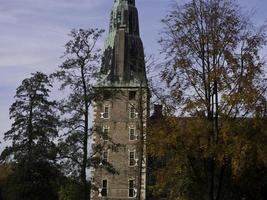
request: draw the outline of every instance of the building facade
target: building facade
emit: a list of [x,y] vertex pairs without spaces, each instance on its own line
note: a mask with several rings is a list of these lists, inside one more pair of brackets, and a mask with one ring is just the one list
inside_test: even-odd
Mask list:
[[131,199],[142,200],[146,199],[146,152],[145,143],[146,135],[145,133],[147,121],[149,114],[149,94],[146,75],[143,46],[139,32],[139,27],[138,12],[135,6],[135,0],[115,0],[111,13],[109,32],[105,45],[104,55],[102,60],[101,77],[96,85],[102,95],[94,102],[94,125],[93,148],[99,161],[92,171],[92,185],[91,200],[110,199],[118,200]]

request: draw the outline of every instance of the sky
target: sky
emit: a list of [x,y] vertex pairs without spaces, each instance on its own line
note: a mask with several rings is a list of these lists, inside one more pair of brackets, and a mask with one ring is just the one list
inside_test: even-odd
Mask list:
[[[54,72],[58,65],[63,61],[60,57],[64,54],[64,45],[68,40],[67,34],[74,28],[102,28],[106,30],[104,36],[99,43],[99,47],[103,47],[103,41],[107,34],[108,23],[113,0],[0,0],[0,142],[5,132],[10,129],[9,111],[7,111],[14,100],[13,97],[17,88],[23,79],[29,77],[32,72],[39,71],[48,73]],[[160,38],[159,33],[162,27],[160,20],[165,16],[171,4],[175,0],[136,0],[136,5],[139,11],[140,28],[146,54],[158,56],[160,47],[157,42]],[[252,20],[257,24],[262,24],[267,18],[267,0],[239,0],[240,5],[246,10],[250,12],[255,12]],[[188,0],[177,0],[177,2],[183,4]],[[2,148],[0,143],[0,152]]]

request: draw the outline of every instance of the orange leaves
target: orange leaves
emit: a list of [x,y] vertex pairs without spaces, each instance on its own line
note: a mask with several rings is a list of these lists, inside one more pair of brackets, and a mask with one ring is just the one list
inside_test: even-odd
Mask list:
[[[201,182],[209,180],[211,167],[211,163],[214,163],[215,169],[215,173],[221,173],[221,170],[227,169],[230,174],[227,174],[227,184],[238,184],[244,179],[253,181],[255,179],[253,174],[258,174],[257,169],[261,169],[263,166],[267,167],[267,160],[266,156],[267,150],[267,136],[266,127],[267,125],[266,120],[255,118],[246,119],[236,118],[237,119],[224,117],[219,119],[219,142],[215,143],[211,141],[211,137],[212,123],[202,118],[187,118],[167,117],[156,120],[154,119],[148,132],[148,154],[153,156],[154,159],[164,160],[166,165],[159,167],[155,172],[157,179],[157,185],[153,188],[157,191],[169,191],[170,199],[189,198],[185,195],[177,194],[177,191],[182,191],[186,188],[190,188],[194,191],[204,183]],[[219,181],[219,176],[215,176],[216,181]]]
[[174,155],[173,159],[177,161],[182,160],[185,162],[187,155],[193,155],[197,153],[207,152],[209,144],[209,140],[208,127],[207,121],[196,118],[186,118],[166,117],[155,122],[155,120],[151,125],[148,131],[148,138],[147,143],[148,153],[155,157],[161,158],[170,155]]

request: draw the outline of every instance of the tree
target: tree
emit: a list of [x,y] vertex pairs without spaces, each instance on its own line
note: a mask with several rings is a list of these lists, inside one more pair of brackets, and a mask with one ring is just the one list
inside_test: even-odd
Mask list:
[[[239,156],[238,146],[255,153],[253,157],[257,158],[259,162],[264,163],[264,159],[259,155],[261,150],[266,149],[266,145],[262,144],[260,149],[256,144],[260,141],[256,139],[254,144],[247,143],[251,138],[266,137],[262,121],[265,116],[266,82],[264,75],[264,62],[261,58],[260,51],[266,42],[266,27],[262,26],[257,31],[246,17],[242,14],[238,5],[229,0],[193,0],[183,6],[174,5],[173,9],[163,21],[165,27],[161,41],[166,60],[162,72],[162,78],[166,84],[173,102],[174,111],[182,117],[167,123],[162,129],[173,135],[158,136],[166,142],[164,147],[173,147],[168,151],[163,149],[157,153],[153,149],[153,143],[150,149],[155,156],[160,158],[160,152],[170,159],[166,159],[167,167],[165,172],[172,177],[167,180],[160,176],[164,183],[161,188],[169,188],[169,199],[207,199],[211,200],[228,199],[240,199],[244,196],[248,198],[242,191],[238,197],[229,191],[235,187],[227,187],[225,183],[236,186],[236,162],[249,163]],[[244,130],[251,123],[255,126],[261,126],[261,129],[251,130],[244,135]],[[179,186],[170,183],[176,181],[180,178]],[[261,199],[251,195],[252,198]]]
[[[12,140],[12,145],[4,150],[1,155],[1,161],[6,162],[13,161],[14,172],[11,177],[13,196],[8,199],[42,199],[51,194],[49,199],[56,199],[56,193],[52,192],[54,188],[51,185],[51,173],[54,172],[56,153],[56,146],[54,140],[57,136],[58,118],[55,111],[56,102],[48,100],[50,91],[48,88],[53,86],[50,83],[48,76],[40,72],[35,72],[31,78],[24,79],[21,85],[17,89],[15,100],[10,109],[10,118],[14,121],[10,130],[5,133],[4,140]],[[40,195],[43,193],[47,195]]]
[[78,200],[82,198],[81,188],[82,188],[80,183],[78,182],[73,181],[69,181],[69,182],[60,188],[59,195],[59,200]]
[[59,146],[61,150],[60,155],[65,166],[67,166],[66,171],[67,174],[79,179],[83,186],[83,195],[82,199],[86,200],[89,199],[89,190],[87,180],[87,170],[91,164],[90,160],[92,155],[88,153],[89,151],[89,139],[92,135],[92,129],[90,126],[91,121],[89,117],[90,113],[90,107],[96,94],[93,85],[96,81],[99,68],[100,50],[95,47],[104,30],[92,29],[85,30],[81,29],[79,30],[72,30],[69,35],[71,38],[69,42],[65,45],[66,49],[64,56],[66,59],[53,76],[60,80],[62,82],[61,89],[70,91],[69,96],[60,102],[60,110],[64,118],[62,121],[62,128],[64,133]]
[[3,195],[5,191],[7,182],[8,181],[8,177],[13,173],[12,168],[8,165],[0,165],[0,200],[3,200],[4,199],[4,195]]

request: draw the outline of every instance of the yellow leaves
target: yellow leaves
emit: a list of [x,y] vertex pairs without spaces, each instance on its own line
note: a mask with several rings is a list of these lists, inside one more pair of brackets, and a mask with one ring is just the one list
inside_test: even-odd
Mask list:
[[151,124],[147,134],[148,134],[147,145],[147,150],[150,155],[157,158],[162,159],[171,156],[172,161],[169,161],[169,163],[176,174],[176,175],[181,174],[183,165],[186,165],[188,159],[188,155],[195,157],[201,156],[208,157],[213,154],[209,145],[209,138],[210,136],[208,132],[210,126],[207,121],[199,118],[183,118],[167,117]]
[[246,154],[248,153],[249,145],[247,144],[241,144],[243,143],[236,145],[233,157],[232,158],[232,170],[234,175],[237,176],[238,176],[243,169],[244,171],[244,169],[246,165],[246,158],[247,160]]
[[203,100],[199,99],[187,99],[185,102],[184,111],[186,112],[190,112],[194,111],[198,109],[204,110],[205,108],[205,102]]
[[224,124],[222,129],[223,139],[224,145],[222,146],[226,157],[231,162],[231,166],[232,172],[235,177],[241,176],[245,171],[253,169],[257,166],[264,164],[266,166],[267,162],[266,155],[267,152],[265,130],[267,129],[261,129],[264,127],[263,120],[254,118],[255,119],[243,119],[245,120],[238,119],[232,122],[229,121]]
[[[257,169],[261,169],[262,165],[267,166],[267,143],[266,121],[258,118],[250,119],[232,118],[226,116],[219,118],[219,138],[218,143],[211,141],[212,135],[212,122],[201,118],[194,117],[188,118],[166,117],[155,122],[150,131],[148,141],[148,153],[153,152],[153,156],[157,159],[166,160],[166,165],[157,171],[157,188],[159,192],[171,188],[169,193],[168,199],[172,200],[181,199],[187,199],[187,194],[181,194],[176,191],[185,191],[189,189],[193,191],[206,190],[201,187],[203,182],[200,182],[207,180],[211,172],[210,162],[214,162],[216,174],[216,178],[218,178],[221,170],[226,168],[227,171],[225,180],[230,181],[239,182],[245,176],[246,180],[250,180],[251,176],[254,181],[252,173],[258,173]],[[154,141],[151,146],[149,140]]]
[[171,118],[167,118],[169,119],[162,119],[158,121],[151,123],[149,128],[147,132],[148,140],[147,139],[148,150],[150,150],[150,153],[154,154],[155,153],[162,155],[164,154],[165,148],[167,146],[172,146],[176,140],[176,136],[177,135],[173,134],[174,124],[174,120]]

